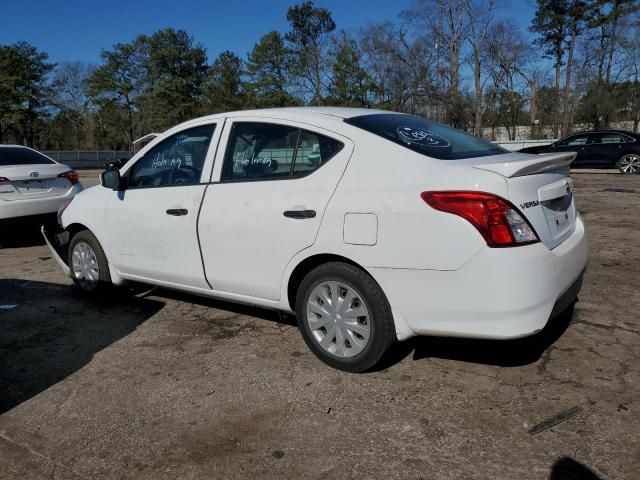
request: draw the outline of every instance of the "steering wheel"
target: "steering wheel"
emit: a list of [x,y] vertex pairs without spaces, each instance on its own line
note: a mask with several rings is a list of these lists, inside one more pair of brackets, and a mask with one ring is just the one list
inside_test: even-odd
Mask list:
[[154,185],[154,181],[152,177],[150,176],[142,176],[137,179],[138,185],[138,186],[143,187],[155,186]]
[[[195,167],[189,165],[185,165],[171,171],[171,184],[178,184],[183,183],[189,181],[196,180],[200,174],[200,170]],[[178,176],[181,171],[187,174],[187,176]]]

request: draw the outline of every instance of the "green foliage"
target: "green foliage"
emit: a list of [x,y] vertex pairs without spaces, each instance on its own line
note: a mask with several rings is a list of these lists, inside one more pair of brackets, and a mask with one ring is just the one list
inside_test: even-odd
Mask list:
[[246,69],[249,80],[246,85],[246,89],[250,92],[251,103],[259,108],[272,107],[280,107],[294,105],[300,103],[287,91],[288,83],[287,66],[289,62],[290,52],[285,48],[284,40],[279,32],[271,31],[262,37],[249,54]]
[[223,51],[214,62],[210,69],[204,96],[206,113],[213,113],[238,110],[244,108],[247,97],[243,87],[243,82],[242,78],[244,73],[242,60],[231,51]]
[[334,42],[330,65],[332,82],[330,86],[330,103],[345,106],[360,107],[369,105],[368,96],[374,85],[366,70],[362,66],[362,54],[355,40],[349,37],[343,32],[340,38]]
[[168,28],[157,32],[145,39],[144,49],[146,53],[144,69],[148,91],[143,100],[146,113],[145,125],[150,130],[161,130],[196,116],[199,112],[201,98],[208,70],[206,51],[200,44],[195,44],[192,38],[185,31]]
[[[466,1],[414,0],[414,6],[401,15],[402,21],[372,25],[352,36],[343,31],[335,34],[336,25],[329,10],[307,1],[290,7],[286,13],[288,32],[271,31],[262,36],[246,57],[246,64],[236,53],[225,51],[209,64],[205,48],[184,31],[168,28],[121,43],[101,52],[101,63],[96,67],[78,62],[65,62],[53,69],[45,53],[24,42],[0,46],[0,142],[16,142],[45,148],[132,148],[132,141],[152,131],[159,131],[199,115],[250,108],[276,107],[302,104],[376,107],[415,114],[450,123],[464,129],[477,129],[483,120],[493,129],[504,126],[513,137],[519,124],[538,125],[539,131],[571,130],[573,122],[587,122],[599,127],[630,118],[637,129],[640,125],[640,57],[638,0],[539,0],[530,30],[536,34],[537,51],[516,27],[493,23],[491,5]],[[536,61],[542,55],[555,62],[555,79],[548,75],[546,65]],[[483,49],[477,46],[469,32],[486,32]],[[462,61],[470,62],[472,76],[460,68]]]
[[289,71],[300,83],[306,96],[311,96],[313,104],[321,104],[323,100],[323,75],[325,64],[323,56],[326,40],[329,34],[336,29],[336,25],[329,10],[321,7],[315,7],[312,1],[307,1],[301,4],[292,6],[288,9],[287,16],[291,29],[285,36],[291,53],[291,60],[289,64]]
[[47,115],[45,104],[48,93],[48,89],[46,84],[47,76],[54,66],[47,62],[49,54],[39,51],[34,47],[25,42],[19,42],[12,45],[0,45],[0,144],[4,139],[6,133],[10,132],[23,143],[33,146],[35,141],[35,126],[39,119]]

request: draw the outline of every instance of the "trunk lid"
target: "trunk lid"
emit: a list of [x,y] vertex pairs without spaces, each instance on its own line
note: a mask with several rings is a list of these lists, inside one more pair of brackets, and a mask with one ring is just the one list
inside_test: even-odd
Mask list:
[[23,165],[0,167],[0,176],[9,180],[0,182],[0,201],[11,201],[60,196],[65,194],[71,187],[71,183],[65,177],[59,177],[60,174],[71,170],[69,166],[58,164],[38,164],[34,165]]
[[496,163],[475,163],[474,168],[496,173],[506,179],[508,194],[508,200],[512,202],[531,224],[541,240],[548,248],[553,249],[565,240],[574,230],[577,213],[573,195],[573,183],[570,177],[569,166],[577,154],[570,152],[537,155],[521,154],[509,154],[498,157],[491,157],[491,160],[503,160]]

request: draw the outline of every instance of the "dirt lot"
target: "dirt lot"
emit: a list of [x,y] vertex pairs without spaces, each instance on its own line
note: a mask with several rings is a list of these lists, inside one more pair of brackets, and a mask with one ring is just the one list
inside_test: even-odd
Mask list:
[[[576,173],[576,195],[589,232],[591,259],[580,300],[573,312],[538,335],[515,343],[423,338],[398,346],[379,371],[360,375],[340,373],[323,365],[308,351],[291,318],[280,318],[276,313],[152,289],[91,301],[79,296],[35,236],[24,235],[0,251],[0,304],[19,304],[14,310],[0,310],[0,478],[146,478],[150,479],[201,478],[477,478],[481,479],[640,478],[640,225],[640,176]],[[576,416],[535,436],[528,432],[534,425],[576,405],[582,409]],[[610,187],[634,191],[619,192],[603,191]]]

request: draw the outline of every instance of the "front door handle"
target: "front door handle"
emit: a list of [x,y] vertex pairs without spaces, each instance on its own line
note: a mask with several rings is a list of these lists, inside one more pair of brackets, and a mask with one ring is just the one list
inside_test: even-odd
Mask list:
[[313,218],[317,215],[315,210],[289,210],[284,212],[283,211],[284,216],[289,218],[300,219],[306,219]]
[[188,214],[188,210],[186,209],[167,209],[166,212],[167,215],[176,216],[183,216]]

